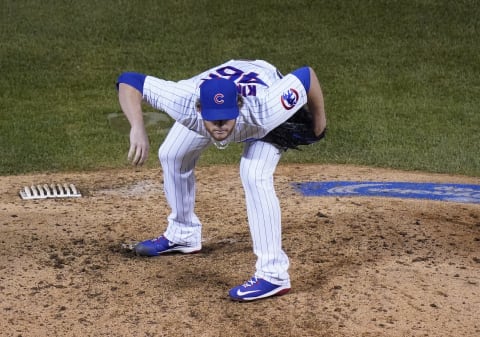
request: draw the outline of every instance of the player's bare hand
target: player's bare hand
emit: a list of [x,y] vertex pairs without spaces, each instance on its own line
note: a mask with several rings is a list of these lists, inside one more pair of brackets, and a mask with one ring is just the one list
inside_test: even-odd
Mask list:
[[130,148],[128,154],[128,160],[134,165],[141,165],[147,160],[149,152],[149,142],[148,137],[146,131],[144,127],[140,127],[138,128],[132,127],[130,133]]

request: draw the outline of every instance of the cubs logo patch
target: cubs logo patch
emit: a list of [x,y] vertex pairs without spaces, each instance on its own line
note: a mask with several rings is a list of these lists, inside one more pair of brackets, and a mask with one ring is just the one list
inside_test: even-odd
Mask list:
[[286,110],[290,110],[291,109],[297,104],[299,98],[299,94],[298,93],[295,89],[291,88],[288,91],[283,93],[281,97],[281,102],[283,106]]
[[224,102],[224,95],[220,93],[219,93],[214,96],[214,102],[217,104],[223,104]]

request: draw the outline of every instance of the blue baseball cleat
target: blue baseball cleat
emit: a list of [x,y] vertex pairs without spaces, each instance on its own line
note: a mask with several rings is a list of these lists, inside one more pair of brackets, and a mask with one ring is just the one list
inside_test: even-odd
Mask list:
[[263,279],[253,277],[248,281],[244,283],[244,284],[233,288],[229,291],[229,295],[232,300],[241,301],[250,301],[264,298],[273,296],[277,296],[285,294],[291,290],[289,286],[276,285],[269,282]]
[[187,254],[196,253],[201,250],[201,245],[197,246],[190,246],[178,244],[173,243],[163,236],[154,239],[148,240],[143,241],[136,244],[133,249],[136,254],[140,256],[147,256],[151,257],[160,255],[166,253],[177,252]]

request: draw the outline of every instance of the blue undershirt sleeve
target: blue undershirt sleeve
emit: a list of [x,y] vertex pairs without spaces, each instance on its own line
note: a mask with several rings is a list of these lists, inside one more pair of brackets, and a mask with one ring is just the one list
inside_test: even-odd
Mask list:
[[141,93],[143,94],[143,88],[146,76],[146,75],[140,73],[130,72],[124,72],[119,76],[116,84],[117,90],[120,83],[124,83],[129,85],[135,88]]
[[310,70],[308,66],[304,66],[306,67],[299,68],[293,71],[292,74],[294,75],[300,80],[304,87],[307,93],[309,93],[308,92],[310,88]]

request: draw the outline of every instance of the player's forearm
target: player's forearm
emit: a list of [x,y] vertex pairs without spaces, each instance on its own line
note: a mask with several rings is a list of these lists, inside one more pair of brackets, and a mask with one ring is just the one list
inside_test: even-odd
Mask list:
[[325,130],[326,126],[326,117],[324,105],[324,99],[322,90],[318,79],[313,69],[310,67],[310,87],[307,95],[308,105],[310,111],[312,115],[313,121],[314,132],[317,137]]
[[120,105],[132,128],[144,127],[142,108],[141,104],[142,102],[142,94],[138,90],[133,87],[129,85],[124,83],[120,83],[118,89],[119,101]]

